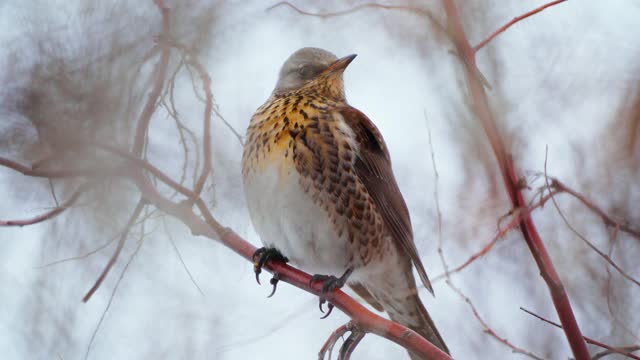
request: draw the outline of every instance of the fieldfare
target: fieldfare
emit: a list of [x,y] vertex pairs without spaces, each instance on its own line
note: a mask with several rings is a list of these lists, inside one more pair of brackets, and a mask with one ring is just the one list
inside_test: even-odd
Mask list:
[[291,55],[281,68],[278,81],[272,94],[253,116],[248,127],[242,162],[244,188],[252,222],[265,247],[256,252],[256,276],[266,260],[273,259],[290,261],[306,271],[317,274],[313,279],[323,281],[323,291],[329,291],[346,284],[378,311],[386,311],[392,320],[411,328],[445,352],[449,351],[418,295],[412,267],[416,268],[423,284],[433,293],[431,285],[414,243],[409,213],[393,174],[389,152],[380,132],[368,117],[346,102],[343,81],[343,72],[356,56],[352,55],[338,59],[333,53],[317,48],[302,48]]

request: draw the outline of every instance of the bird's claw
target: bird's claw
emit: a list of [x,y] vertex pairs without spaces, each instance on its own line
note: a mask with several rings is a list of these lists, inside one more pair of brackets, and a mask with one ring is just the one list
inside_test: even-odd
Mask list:
[[[318,355],[318,360],[323,360],[328,357],[329,360],[331,359],[331,355],[338,340],[342,338],[343,342],[342,346],[340,347],[338,360],[349,360],[351,355],[359,343],[365,336],[365,332],[358,328],[352,321],[342,326],[332,333],[321,349]],[[351,332],[345,341],[344,335],[349,332]]]
[[319,308],[322,313],[325,313],[323,306],[324,303],[327,303],[327,311],[325,315],[320,318],[323,319],[327,318],[331,313],[334,307],[334,305],[329,302],[326,297],[327,294],[333,292],[334,290],[342,288],[353,271],[350,267],[341,277],[337,277],[330,275],[326,275],[316,274],[311,277],[309,284],[310,286],[316,282],[322,282],[321,290],[319,296]]
[[[262,269],[266,262],[272,260],[280,261],[286,263],[290,260],[281,254],[278,250],[274,248],[269,248],[263,247],[256,250],[252,256],[254,263],[254,271],[256,278],[257,283],[260,284],[259,276],[262,271]],[[272,286],[273,284],[275,290],[275,283],[271,282]]]
[[271,298],[275,293],[277,288],[277,285],[280,279],[280,277],[279,273],[275,272],[273,276],[270,281],[270,284],[273,286],[272,291],[267,297],[267,298]]

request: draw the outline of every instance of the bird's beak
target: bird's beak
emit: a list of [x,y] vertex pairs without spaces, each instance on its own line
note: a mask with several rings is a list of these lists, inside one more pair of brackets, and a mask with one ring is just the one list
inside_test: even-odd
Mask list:
[[344,71],[349,64],[354,60],[357,55],[358,54],[353,54],[344,57],[337,60],[328,67],[325,71],[327,73],[335,73]]

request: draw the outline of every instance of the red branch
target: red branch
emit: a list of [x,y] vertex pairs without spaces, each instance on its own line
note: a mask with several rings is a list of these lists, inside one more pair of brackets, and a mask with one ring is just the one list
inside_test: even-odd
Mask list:
[[475,53],[496,37],[503,32],[513,25],[522,20],[533,15],[542,11],[547,8],[566,1],[568,0],[556,0],[544,5],[539,7],[524,14],[516,17],[495,31],[477,45],[472,48]]
[[[179,219],[188,227],[194,235],[201,235],[212,239],[221,241],[224,245],[251,262],[256,248],[229,229],[225,228],[215,220],[200,197],[195,203],[204,217],[204,221],[194,213],[192,209],[182,203],[175,203],[163,197],[144,176],[136,176],[135,181],[144,198],[166,213]],[[410,351],[427,359],[452,359],[432,344],[413,331],[401,325],[386,319],[368,310],[357,301],[338,289],[325,297],[339,309],[352,319],[354,325],[363,331],[370,332],[388,339],[396,343]],[[312,294],[319,295],[321,288],[321,284],[317,282],[310,285],[311,276],[286,264],[278,262],[267,262],[264,269],[272,273],[278,273],[280,280],[284,281]]]
[[498,240],[505,236],[507,232],[518,226],[521,220],[521,216],[519,215],[513,218],[504,228],[500,229],[491,241],[487,244],[479,251],[470,256],[465,262],[451,270],[449,270],[444,273],[437,276],[433,278],[432,283],[439,281],[446,277],[450,275],[461,271],[472,263],[479,258],[487,254],[491,250]]
[[[514,208],[526,208],[526,203],[518,179],[517,172],[510,153],[508,153],[499,132],[489,106],[485,90],[476,75],[477,71],[475,53],[474,49],[470,45],[464,31],[456,5],[453,0],[442,0],[458,53],[463,60],[469,93],[471,97],[474,112],[481,123],[492,147],[498,163],[505,186]],[[588,350],[574,315],[568,296],[545,247],[530,216],[526,214],[525,218],[520,223],[520,229],[540,270],[541,275],[547,284],[555,307],[576,360],[586,360],[590,359]]]

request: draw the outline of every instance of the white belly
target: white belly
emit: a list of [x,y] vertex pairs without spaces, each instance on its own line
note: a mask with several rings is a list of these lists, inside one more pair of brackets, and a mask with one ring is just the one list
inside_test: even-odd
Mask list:
[[293,263],[302,269],[313,274],[323,274],[339,276],[345,271],[348,258],[347,249],[348,241],[346,237],[338,238],[326,211],[314,203],[309,195],[302,190],[298,181],[298,173],[292,169],[288,174],[280,169],[281,164],[274,165],[252,172],[244,182],[245,193],[250,213],[254,227],[266,247],[275,247]]

